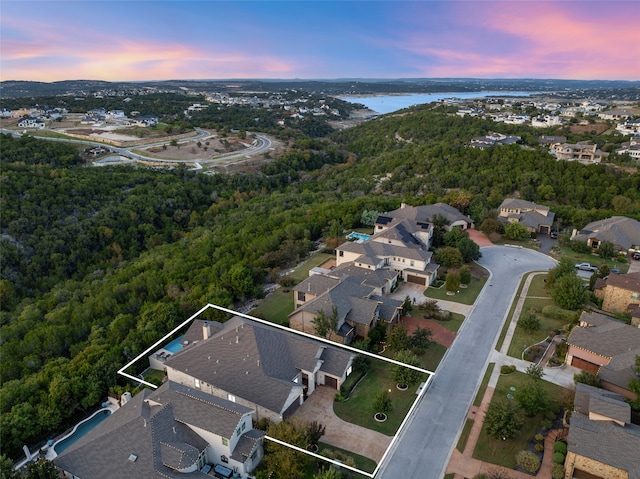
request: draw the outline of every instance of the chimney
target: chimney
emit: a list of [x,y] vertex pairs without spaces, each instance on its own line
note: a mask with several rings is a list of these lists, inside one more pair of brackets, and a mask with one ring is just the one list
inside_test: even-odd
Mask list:
[[235,341],[237,345],[239,342],[239,336],[236,336],[236,341]]
[[210,326],[208,322],[204,322],[203,325],[203,339],[208,339],[211,335],[211,331]]

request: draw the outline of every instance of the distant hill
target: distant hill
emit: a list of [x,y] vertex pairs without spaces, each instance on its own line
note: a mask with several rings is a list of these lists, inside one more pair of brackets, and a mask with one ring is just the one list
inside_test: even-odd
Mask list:
[[454,78],[410,78],[405,79],[331,79],[313,80],[287,79],[269,80],[265,79],[187,80],[178,80],[139,82],[111,82],[96,80],[70,80],[54,82],[10,81],[0,82],[0,98],[34,97],[56,95],[89,95],[108,91],[131,92],[149,88],[167,92],[190,91],[198,92],[211,91],[232,91],[236,92],[247,91],[264,92],[297,89],[330,95],[452,92],[518,90],[524,91],[559,92],[578,91],[576,92],[611,91],[622,99],[638,100],[640,96],[640,81],[570,80],[538,79],[490,79]]

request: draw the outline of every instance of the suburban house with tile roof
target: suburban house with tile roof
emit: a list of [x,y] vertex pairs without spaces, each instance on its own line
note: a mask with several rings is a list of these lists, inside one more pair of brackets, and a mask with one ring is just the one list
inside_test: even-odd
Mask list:
[[635,376],[635,357],[640,354],[640,328],[634,327],[600,313],[592,312],[583,312],[578,326],[573,329],[567,340],[568,349],[566,357],[567,364],[598,375],[604,389],[615,392],[631,399],[635,399],[635,394],[628,389],[628,384]]
[[351,371],[351,363],[354,355],[342,349],[289,332],[235,316],[224,323],[195,320],[184,337],[187,344],[164,363],[169,380],[251,408],[255,420],[267,418],[275,422],[288,418],[320,384],[337,390]]
[[[612,274],[605,278],[598,279],[594,285],[594,294],[599,298],[603,300],[602,309],[605,311],[617,314],[627,312],[631,313],[640,307],[640,272],[623,274]],[[640,326],[640,324],[632,324],[635,326]]]
[[[293,329],[307,333],[317,335],[315,320],[321,311],[328,317],[336,316],[336,325],[334,330],[328,332],[327,339],[343,344],[349,344],[356,338],[366,338],[370,330],[375,327],[378,321],[384,321],[388,324],[398,323],[403,304],[402,301],[382,296],[377,294],[377,289],[368,285],[360,278],[346,275],[342,277],[339,281],[324,292],[301,303],[289,316],[289,325]],[[302,282],[310,285],[323,279],[321,275],[313,275]],[[304,292],[306,286],[302,286],[301,291],[294,290],[294,298],[300,299],[299,292]]]
[[575,144],[565,143],[557,143],[551,146],[550,152],[557,160],[572,161],[576,161],[587,164],[592,163],[599,163],[604,160],[609,156],[609,153],[601,150],[594,144],[587,141],[583,141]]
[[54,465],[68,477],[76,479],[145,478],[201,478],[212,477],[205,472],[214,467],[222,473],[246,475],[254,470],[263,457],[263,432],[252,428],[252,417],[253,409],[203,392],[199,390],[169,381],[154,391],[144,389],[106,419],[54,459]]
[[635,252],[640,252],[640,221],[630,218],[622,216],[613,216],[613,217],[589,223],[580,231],[574,230],[570,240],[581,241],[586,241],[589,246],[593,249],[597,249],[602,242],[607,241],[611,242],[616,250],[624,254]]
[[555,215],[547,206],[541,205],[528,201],[515,198],[509,198],[504,200],[500,206],[497,219],[503,223],[512,223],[516,222],[522,224],[531,232],[545,234],[549,234],[552,230]]
[[640,426],[631,423],[631,409],[622,396],[577,382],[574,403],[574,410],[571,417],[568,438],[568,449],[565,461],[565,478],[591,478],[640,479]]

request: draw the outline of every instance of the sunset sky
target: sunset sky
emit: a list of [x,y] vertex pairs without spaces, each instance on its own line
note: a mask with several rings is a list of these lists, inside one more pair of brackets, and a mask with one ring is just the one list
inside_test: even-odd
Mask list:
[[0,80],[52,81],[74,79],[94,79],[114,81],[139,80],[258,78],[305,79],[443,77],[602,79],[640,80],[640,1],[570,0],[542,1],[513,0],[503,1],[476,0],[420,1],[224,1],[2,0],[0,11]]

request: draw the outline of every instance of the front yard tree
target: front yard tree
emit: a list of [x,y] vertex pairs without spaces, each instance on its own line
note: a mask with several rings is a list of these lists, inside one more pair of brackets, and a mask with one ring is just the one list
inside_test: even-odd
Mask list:
[[[416,382],[419,377],[419,372],[413,369],[400,365],[393,365],[392,372],[394,381],[399,385],[410,385]],[[418,357],[409,350],[401,350],[395,355],[394,359],[400,362],[410,365],[415,366],[419,365]]]
[[515,397],[518,403],[526,413],[529,416],[534,416],[540,412],[545,411],[550,406],[550,396],[540,381],[529,381],[518,388],[515,394]]
[[524,240],[530,236],[528,229],[522,224],[517,222],[513,222],[508,224],[504,226],[505,235],[508,239],[517,240]]
[[458,272],[460,277],[460,283],[466,285],[468,285],[471,281],[471,272],[469,267],[465,265],[460,268]]
[[383,390],[378,393],[375,398],[373,405],[372,404],[374,414],[381,413],[386,414],[392,410],[392,405],[389,391]]
[[387,343],[390,349],[395,351],[399,351],[410,348],[411,342],[406,327],[402,324],[398,324],[392,328],[387,335]]
[[540,321],[536,314],[530,311],[526,311],[521,313],[520,317],[517,324],[523,329],[527,332],[531,333],[532,332],[539,330],[540,326]]
[[575,276],[576,275],[573,261],[570,258],[564,257],[560,259],[557,265],[548,272],[545,283],[545,287],[551,289],[557,280],[564,276],[571,275]]
[[610,241],[604,241],[597,247],[597,252],[600,257],[604,259],[608,259],[612,258],[615,254],[615,249],[613,243]]
[[462,254],[458,248],[446,246],[439,249],[436,254],[436,262],[441,265],[448,268],[455,268],[460,266],[464,263]]
[[460,283],[460,277],[457,271],[449,271],[446,276],[445,287],[447,291],[455,292],[459,289]]
[[565,275],[556,281],[551,292],[551,296],[554,302],[559,306],[565,309],[575,310],[583,306],[587,299],[587,291],[581,278],[575,275]]
[[487,426],[487,433],[492,437],[504,440],[512,438],[522,427],[524,423],[524,416],[522,411],[516,403],[502,401],[498,402],[492,402],[489,407],[485,419]]
[[434,344],[432,340],[431,341],[432,333],[430,329],[418,327],[414,332],[410,339],[411,345],[413,352],[417,355],[422,355],[430,347]]
[[[272,472],[271,478],[278,478],[285,479],[305,477],[305,472],[311,464],[311,458],[306,454],[298,452],[291,448],[269,441],[265,441],[265,454],[264,459],[267,469]],[[305,449],[309,444],[309,434],[308,425],[302,421],[292,420],[288,420],[270,424],[267,431],[268,435],[282,441]]]
[[324,338],[328,338],[332,332],[337,332],[338,318],[337,319],[338,313],[337,309],[334,305],[330,316],[327,315],[324,310],[319,310],[316,315],[316,316],[312,321],[315,331],[317,335]]
[[531,364],[526,370],[526,374],[532,379],[535,381],[541,380],[545,373],[543,367],[535,364]]

